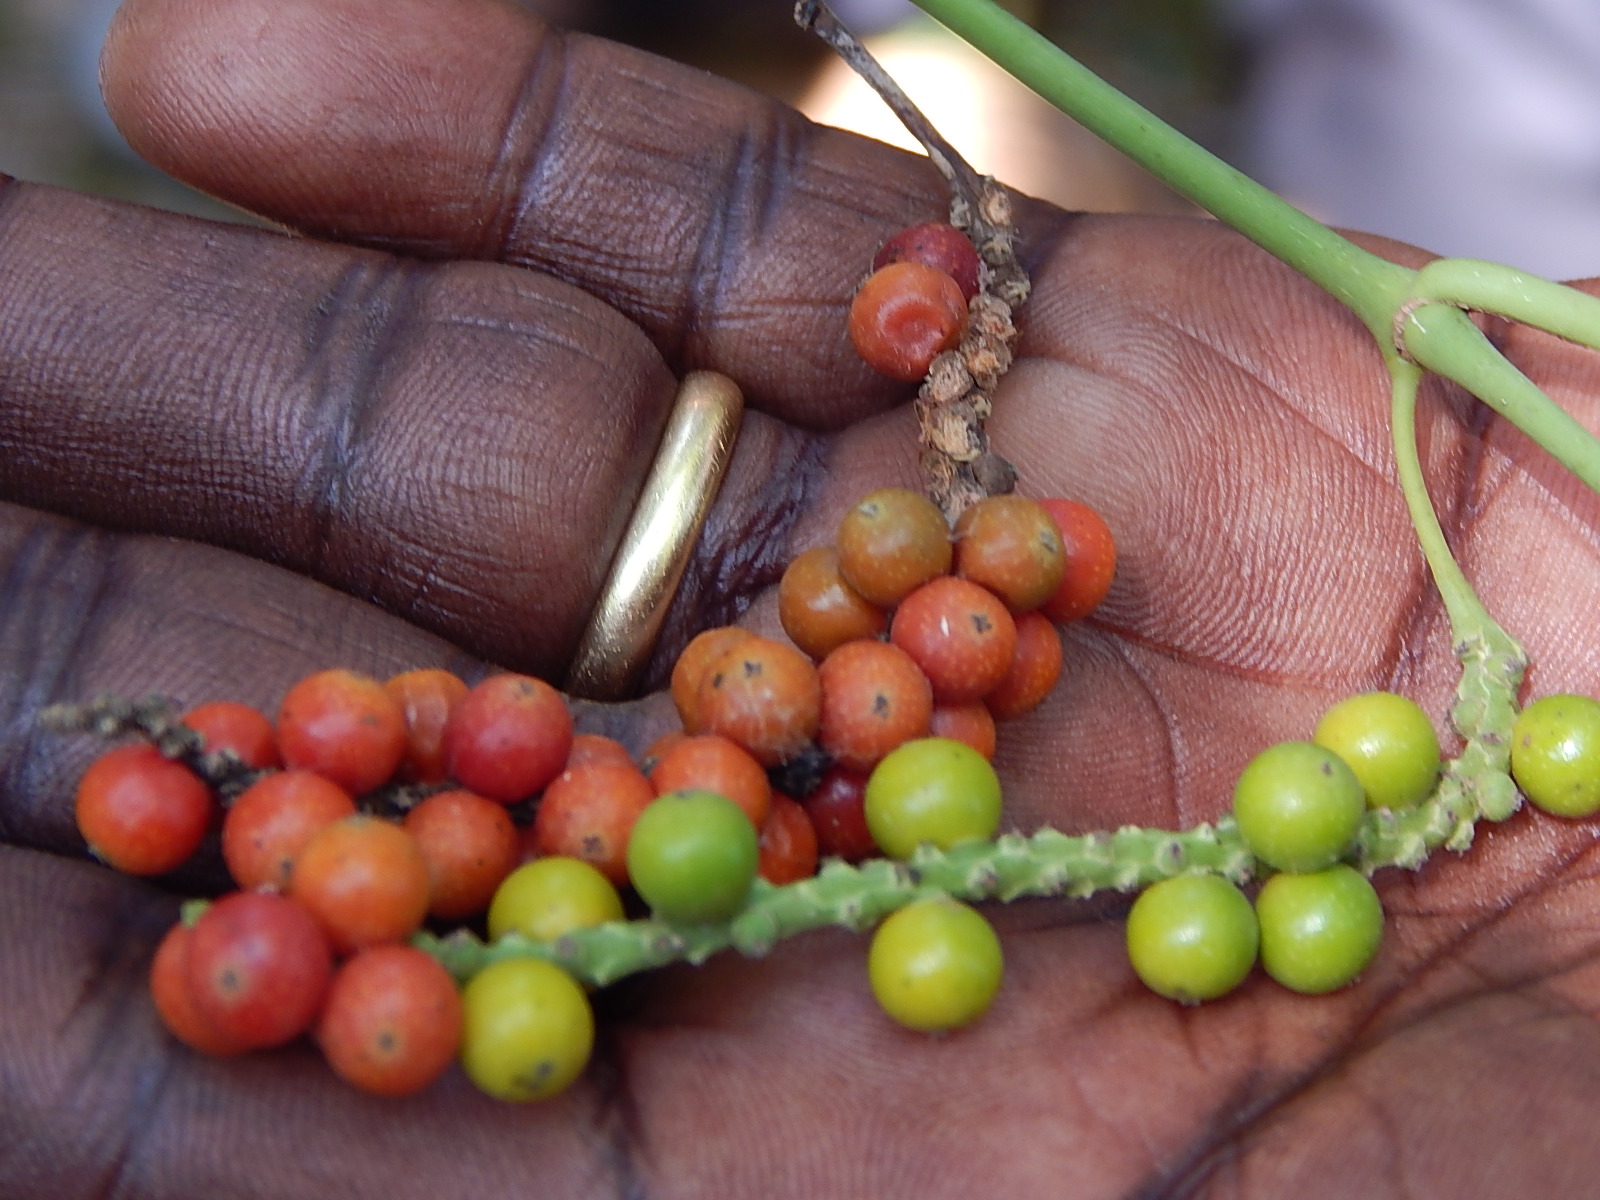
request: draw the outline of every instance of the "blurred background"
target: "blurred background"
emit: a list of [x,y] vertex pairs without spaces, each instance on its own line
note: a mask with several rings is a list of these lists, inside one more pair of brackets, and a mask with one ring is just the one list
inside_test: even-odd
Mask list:
[[[1558,278],[1600,274],[1600,0],[1006,0],[1007,7],[1166,120],[1324,220],[1398,237],[1444,253],[1492,258]],[[836,9],[956,147],[981,170],[1066,207],[1099,211],[1186,212],[1183,201],[978,57],[903,0],[833,0]],[[241,218],[144,166],[125,148],[100,106],[95,82],[97,50],[118,0],[0,0],[0,172],[221,219]],[[794,104],[817,119],[909,145],[881,104],[815,39],[792,26],[789,0],[515,0],[570,28],[597,33],[715,71]]]

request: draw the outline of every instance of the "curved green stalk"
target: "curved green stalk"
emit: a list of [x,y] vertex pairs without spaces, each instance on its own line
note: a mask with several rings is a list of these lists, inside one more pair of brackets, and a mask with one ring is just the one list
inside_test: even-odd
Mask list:
[[1215,156],[1104,81],[1029,26],[987,0],[913,0],[920,8],[977,48],[1042,97],[1191,200],[1327,290],[1359,316],[1380,339],[1389,337],[1394,314],[1406,298],[1413,272],[1361,249]]
[[1450,717],[1465,743],[1461,754],[1447,763],[1435,792],[1418,808],[1402,813],[1379,812],[1370,816],[1357,842],[1356,860],[1369,872],[1385,865],[1419,866],[1431,850],[1441,845],[1461,851],[1471,844],[1476,819],[1502,820],[1516,810],[1519,796],[1509,773],[1509,748],[1517,693],[1527,662],[1519,645],[1491,617],[1467,581],[1451,551],[1426,488],[1416,442],[1415,403],[1422,370],[1391,351],[1385,357],[1391,380],[1391,429],[1397,475],[1420,546],[1442,598],[1451,627],[1453,649],[1463,669]]
[[1600,492],[1600,442],[1504,357],[1459,308],[1431,303],[1408,309],[1399,327],[1406,352],[1421,366],[1459,384],[1508,419],[1593,490]]
[[1498,314],[1592,348],[1600,349],[1600,298],[1502,264],[1467,258],[1446,258],[1433,261],[1418,270],[1410,286],[1410,296]]
[[1465,577],[1451,551],[1430,498],[1422,472],[1415,431],[1415,404],[1422,373],[1417,366],[1391,353],[1385,356],[1391,382],[1391,434],[1395,455],[1397,476],[1420,547],[1445,605],[1453,632],[1458,638],[1490,618]]
[[[1589,345],[1600,346],[1600,300],[1515,270],[1473,260],[1442,260],[1415,272],[1361,249],[1199,146],[1094,74],[1040,34],[988,0],[915,0],[919,7],[1013,74],[1016,78],[1182,194],[1329,292],[1363,321],[1382,348],[1392,345],[1398,320],[1419,298],[1447,301],[1496,312]],[[1418,321],[1414,313],[1404,326],[1406,352],[1431,370],[1461,383],[1503,414],[1595,490],[1600,492],[1600,442],[1508,363],[1486,341],[1441,318]]]

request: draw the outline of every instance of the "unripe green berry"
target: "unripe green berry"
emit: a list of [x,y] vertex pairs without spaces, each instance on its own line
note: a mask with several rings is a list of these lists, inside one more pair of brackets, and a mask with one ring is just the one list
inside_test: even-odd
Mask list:
[[1160,880],[1141,893],[1130,910],[1126,928],[1126,943],[1132,967],[1148,988],[1165,997],[1190,1005],[1218,998],[1237,988],[1255,963],[1260,934],[1252,904],[1234,884],[1215,874],[1191,873]]
[[1366,799],[1358,778],[1337,754],[1307,741],[1287,741],[1268,748],[1248,764],[1235,787],[1233,810],[1241,836],[1252,853],[1277,870],[1304,872],[1320,870],[1339,860],[1352,846],[1366,811]]
[[1369,807],[1399,810],[1414,807],[1428,796],[1437,781],[1440,764],[1440,749],[1434,728],[1426,713],[1410,699],[1389,692],[1375,691],[1350,697],[1330,708],[1315,728],[1312,742],[1336,753],[1349,766],[1361,784]]
[[1567,817],[1584,817],[1600,811],[1600,703],[1582,695],[1551,695],[1529,704],[1517,717],[1512,729],[1511,770],[1515,782],[1532,803],[1550,814]]
[[1266,972],[1285,987],[1306,994],[1322,994],[1348,985],[1370,963],[1381,943],[1384,919],[1381,903],[1371,883],[1358,871],[1342,863],[1312,874],[1275,874],[1263,885],[1255,904],[1260,927],[1260,958]]

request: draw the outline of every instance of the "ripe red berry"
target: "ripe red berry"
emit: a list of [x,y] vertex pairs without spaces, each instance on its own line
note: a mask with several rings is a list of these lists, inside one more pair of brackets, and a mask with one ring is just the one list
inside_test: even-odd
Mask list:
[[889,609],[917,587],[948,572],[954,559],[949,527],[941,510],[923,494],[903,488],[883,488],[865,495],[841,520],[835,537],[840,574],[858,593],[872,603]]
[[1115,539],[1104,520],[1095,510],[1079,502],[1062,499],[1046,499],[1039,502],[1055,521],[1061,533],[1066,563],[1061,583],[1039,610],[1053,621],[1063,623],[1084,618],[1099,605],[1109,590],[1115,573],[1117,554]]
[[222,825],[222,852],[230,874],[241,891],[265,888],[287,889],[295,862],[307,844],[323,828],[358,811],[349,792],[317,773],[299,770],[287,770],[264,776],[239,795],[228,809]]
[[831,652],[819,667],[822,698],[818,743],[823,750],[842,766],[865,772],[903,742],[926,734],[933,706],[933,692],[927,677],[905,651],[890,643],[874,640],[848,642]]
[[200,705],[185,713],[181,722],[201,735],[204,752],[230,751],[246,766],[256,770],[265,770],[279,767],[281,761],[271,720],[258,710],[237,702],[219,701]]
[[656,796],[655,789],[639,769],[631,764],[593,762],[569,767],[550,783],[539,803],[532,831],[534,846],[540,856],[564,856],[587,861],[618,886],[627,883],[626,847],[635,821]]
[[714,792],[732,801],[744,811],[759,832],[768,818],[774,796],[764,768],[748,751],[728,738],[715,734],[701,734],[678,739],[658,758],[648,777],[658,796],[679,790],[701,790]]
[[633,760],[625,746],[615,739],[607,736],[589,733],[575,733],[569,751],[566,766],[570,767],[590,762],[609,762],[632,766]]
[[1046,509],[1034,501],[1015,495],[999,495],[983,498],[962,512],[954,528],[954,573],[998,594],[1014,614],[1036,609],[1053,595],[1062,580],[1066,562],[1060,531]]
[[296,683],[285,696],[279,710],[276,728],[278,745],[286,766],[324,775],[356,796],[387,783],[399,764],[407,746],[405,717],[399,706],[379,681],[346,669],[331,669],[310,675]]
[[402,940],[418,930],[428,910],[430,886],[429,867],[415,839],[398,824],[369,815],[356,815],[324,827],[304,847],[294,865],[288,894],[312,914],[338,952],[347,953],[365,946]]
[[708,665],[696,700],[704,731],[722,734],[745,748],[764,766],[774,766],[790,759],[810,744],[817,731],[820,714],[820,689],[816,666],[805,655],[789,645],[752,635]]
[[864,811],[864,794],[868,775],[835,766],[825,773],[818,787],[801,801],[816,831],[819,855],[836,857],[848,862],[857,862],[879,854],[878,848],[867,824]]
[[966,580],[948,576],[931,581],[907,597],[898,608],[891,623],[890,640],[908,653],[928,678],[937,702],[946,704],[964,703],[984,698],[1004,677],[1015,653],[1016,623],[1002,601],[990,591]]
[[775,885],[783,885],[815,875],[818,863],[818,838],[807,811],[794,800],[780,794],[773,796],[771,809],[761,829],[758,845],[758,873],[762,878]]
[[445,920],[461,920],[486,911],[497,887],[517,865],[520,853],[519,834],[505,806],[470,792],[459,789],[429,795],[407,813],[402,826],[415,839],[427,865],[429,878],[429,914]]
[[193,1007],[203,1022],[222,1037],[243,1048],[265,1048],[286,1043],[308,1030],[321,1006],[332,972],[332,954],[327,940],[312,915],[288,897],[272,892],[232,892],[213,903],[194,924],[187,952],[187,975]]
[[690,735],[681,729],[667,731],[654,739],[645,749],[639,761],[640,768],[647,776],[675,744]]
[[365,1092],[387,1096],[403,1096],[418,1092],[438,1078],[455,1060],[461,1038],[462,1010],[459,992],[452,977],[434,958],[411,946],[385,945],[362,950],[342,965],[334,976],[314,1032],[319,1046],[336,1075]]
[[559,692],[536,677],[504,673],[483,680],[456,703],[444,732],[444,745],[449,774],[469,790],[506,805],[535,795],[560,773],[567,761],[573,736],[572,716]]
[[935,356],[958,345],[967,324],[967,302],[958,283],[942,271],[918,262],[904,261],[889,264],[873,272],[853,297],[848,320],[849,336],[859,355],[877,372],[908,382],[922,380]]
[[164,1025],[179,1041],[199,1052],[217,1056],[231,1056],[245,1051],[248,1047],[236,1039],[222,1034],[200,1015],[190,990],[188,974],[188,954],[193,930],[180,922],[173,925],[157,948],[150,970],[150,989],[153,1002]]
[[885,241],[870,264],[875,271],[894,262],[907,261],[919,262],[938,269],[951,277],[959,287],[965,299],[970,301],[980,288],[981,259],[970,239],[954,226],[944,222],[929,222],[902,230]]
[[985,759],[993,760],[997,745],[997,734],[994,716],[985,701],[975,701],[962,704],[935,704],[930,717],[928,735],[962,742],[977,750]]
[[1014,719],[1033,709],[1050,693],[1060,676],[1063,660],[1063,653],[1059,634],[1049,619],[1039,612],[1029,612],[1016,617],[1016,647],[1011,664],[1005,676],[985,698],[985,703],[997,720]]
[[685,732],[691,734],[703,732],[698,705],[699,687],[710,664],[751,635],[749,630],[735,626],[721,626],[702,631],[688,643],[675,661],[670,682],[670,691]]
[[780,623],[794,644],[816,661],[825,658],[830,651],[849,641],[875,637],[887,629],[888,613],[861,596],[840,574],[837,550],[830,546],[816,546],[804,551],[791,561],[780,581],[778,598]]
[[398,772],[400,779],[436,784],[447,777],[443,740],[444,729],[455,704],[469,691],[465,682],[451,672],[437,668],[422,668],[395,675],[384,683],[385,690],[392,696],[402,711],[406,726],[406,748]]
[[187,767],[165,757],[149,743],[136,743],[110,749],[91,764],[79,782],[75,802],[76,825],[92,853],[112,867],[129,874],[145,876],[163,874],[183,864],[196,852],[213,819],[214,801],[206,784]]

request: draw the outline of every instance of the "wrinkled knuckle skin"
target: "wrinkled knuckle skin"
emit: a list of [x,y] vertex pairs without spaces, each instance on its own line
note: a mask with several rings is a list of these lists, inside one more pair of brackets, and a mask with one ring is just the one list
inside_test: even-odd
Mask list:
[[[816,428],[831,428],[905,398],[906,390],[861,365],[841,335],[845,308],[879,241],[896,227],[942,215],[948,193],[924,158],[813,124],[769,98],[694,69],[592,37],[561,33],[503,5],[429,5],[353,0],[327,6],[277,5],[265,20],[262,0],[222,6],[192,4],[142,12],[112,35],[105,74],[109,104],[133,145],[165,169],[207,191],[311,234],[432,258],[482,257],[550,272],[615,305],[644,328],[676,371],[708,366],[736,377],[758,406]],[[219,56],[213,47],[242,41],[251,53]],[[338,141],[329,140],[328,113],[338,113]]]
[[84,764],[67,739],[41,730],[38,717],[45,706],[72,695],[78,684],[76,667],[101,635],[109,598],[117,589],[117,565],[110,538],[70,522],[40,518],[0,504],[0,840],[67,851],[83,848],[73,825],[70,805],[60,800],[72,794],[72,770]]
[[204,225],[36,187],[0,192],[0,253],[14,269],[0,315],[0,497],[127,531],[158,532],[232,548],[305,572],[513,666],[554,673],[574,642],[658,439],[674,385],[647,341],[612,310],[563,284],[487,263],[427,264],[306,243],[259,231]]

